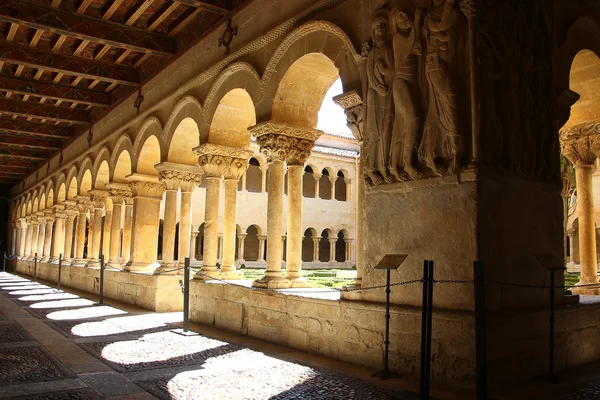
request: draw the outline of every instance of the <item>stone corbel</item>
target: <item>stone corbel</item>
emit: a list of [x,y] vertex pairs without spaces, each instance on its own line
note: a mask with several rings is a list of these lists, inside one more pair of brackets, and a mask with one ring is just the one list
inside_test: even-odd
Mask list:
[[364,107],[362,99],[356,91],[350,91],[334,97],[333,100],[337,105],[344,109],[347,120],[347,125],[350,130],[359,143],[360,145],[363,141],[363,127]]
[[260,148],[261,153],[265,156],[268,162],[282,161],[286,161],[288,165],[302,165],[307,161],[309,157],[315,142],[324,132],[316,129],[293,125],[277,121],[268,121],[253,126],[249,128],[250,133],[255,137]]
[[206,143],[193,149],[194,153],[199,157],[199,164],[207,177],[225,177],[225,179],[238,179],[246,170],[248,166],[248,161],[253,154],[252,150],[248,150]]

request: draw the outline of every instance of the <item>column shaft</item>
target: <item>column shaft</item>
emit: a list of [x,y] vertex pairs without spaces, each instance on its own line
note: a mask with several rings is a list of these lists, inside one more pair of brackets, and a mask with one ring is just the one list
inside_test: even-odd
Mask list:
[[44,239],[43,257],[42,262],[48,262],[51,256],[50,254],[52,243],[53,230],[54,218],[49,218],[46,223]]
[[64,248],[64,226],[66,218],[62,217],[58,218],[58,216],[55,221],[53,236],[53,240],[52,251],[51,257],[54,259],[54,263],[58,264],[58,259]]
[[241,274],[235,269],[235,251],[236,231],[237,189],[238,179],[225,179],[225,190],[224,213],[223,236],[222,246],[223,252],[221,271],[221,279],[241,279]]
[[257,262],[264,262],[265,260],[265,254],[264,256],[265,250],[265,245],[266,235],[260,235],[258,239],[259,244],[258,253],[258,257]]
[[43,256],[44,245],[44,241],[46,230],[46,228],[47,222],[43,222],[43,223],[38,225],[37,245],[34,253],[34,257],[37,252],[37,257],[40,258]]
[[84,257],[85,238],[86,230],[86,213],[80,211],[77,222],[76,231],[76,242],[75,259],[72,265],[81,266],[86,266],[87,261]]
[[101,244],[101,249],[100,254],[104,255],[104,261],[107,263],[110,257],[111,243],[111,238],[113,215],[113,207],[107,204],[105,211],[104,222]]
[[124,221],[123,232],[122,244],[121,259],[121,265],[129,261],[131,252],[131,232],[132,224],[133,208],[133,204],[127,204],[126,202],[125,209]]
[[64,242],[63,258],[66,262],[70,262],[72,259],[71,253],[72,253],[73,236],[73,232],[74,232],[73,228],[75,217],[74,215],[68,215],[66,222]]
[[335,257],[336,249],[336,243],[337,239],[329,239],[330,245],[330,262],[334,262],[336,261]]
[[191,233],[190,252],[190,263],[193,263],[197,261],[196,258],[196,247],[198,232],[193,232]]
[[301,265],[302,261],[301,256],[303,232],[302,233],[303,210],[303,175],[304,169],[303,165],[288,165],[288,201],[287,224],[286,261],[286,278],[292,281],[298,281],[302,278]]
[[313,262],[319,262],[319,251],[320,237],[313,237]]
[[93,219],[92,226],[92,230],[91,251],[88,255],[89,262],[88,266],[99,266],[99,261],[101,241],[102,223],[102,217],[103,209],[99,207],[95,206]]
[[592,165],[579,165],[575,167],[576,175],[576,183],[578,198],[579,238],[579,242],[581,266],[581,274],[579,282],[581,284],[598,283],[597,268],[596,235],[595,234],[595,216],[593,195],[592,174]]
[[32,257],[32,248],[34,228],[37,229],[37,225],[38,224],[34,225],[30,222],[27,227],[26,235],[25,246],[24,256],[28,258]]
[[111,267],[116,268],[120,268],[120,263],[119,252],[121,247],[120,238],[120,225],[122,213],[122,199],[115,199],[113,203],[112,219],[111,223],[110,236],[110,241],[108,262]]
[[[219,199],[219,194],[221,181],[219,177],[206,177],[206,192],[205,211],[204,234],[203,264],[202,273],[215,275],[217,259],[218,245],[218,221]],[[205,279],[208,277],[199,276],[200,279]]]
[[[190,263],[194,255],[190,253],[191,230],[192,208],[192,192],[186,192],[181,193],[180,216],[179,229],[178,262],[179,267],[184,267],[184,262],[186,257],[190,257]],[[194,251],[195,249],[195,243],[194,245]],[[183,274],[183,271],[179,272]]]
[[175,235],[176,230],[177,198],[177,190],[171,190],[166,190],[165,199],[164,215],[162,239],[162,265],[168,268],[174,267],[174,257]]

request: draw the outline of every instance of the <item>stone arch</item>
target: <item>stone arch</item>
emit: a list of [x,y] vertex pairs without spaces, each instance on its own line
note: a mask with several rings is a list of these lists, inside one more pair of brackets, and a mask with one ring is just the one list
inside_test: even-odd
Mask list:
[[303,262],[308,262],[319,261],[314,259],[314,242],[313,237],[317,237],[317,233],[315,229],[308,227],[304,232],[302,242],[302,252],[301,256]]
[[46,209],[46,196],[45,189],[43,186],[40,190],[38,206],[38,208],[40,211]]
[[256,124],[256,114],[253,100],[249,94],[245,89],[235,88],[225,94],[219,102],[212,117],[208,137],[208,142],[213,144],[222,145],[240,148],[248,148],[250,143],[250,134],[247,128]]
[[115,168],[119,158],[124,151],[128,151],[127,152],[130,158],[133,153],[133,144],[129,134],[123,133],[125,134],[120,135],[118,139],[113,148],[110,159],[109,165],[114,176],[116,172]]
[[321,170],[321,176],[319,182],[319,198],[328,200],[332,198],[332,190],[330,176],[334,176],[331,168],[327,167]]
[[88,195],[88,191],[92,189],[92,174],[93,164],[90,157],[86,157],[82,162],[79,169],[79,173],[77,179],[79,185],[78,192],[79,195],[86,196]]
[[126,149],[122,149],[119,154],[115,162],[113,170],[113,176],[112,181],[119,183],[127,183],[126,177],[132,173],[132,167],[131,156],[130,152]]
[[[276,119],[281,121],[316,128],[318,109],[327,90],[339,75],[345,91],[354,90],[361,95],[362,87],[358,64],[359,56],[356,52],[353,44],[346,34],[337,25],[324,21],[312,21],[292,31],[282,42],[275,51],[268,64],[263,79],[264,87],[271,91],[264,98],[271,103],[264,106],[270,109],[265,111],[266,115],[261,115],[260,120]],[[321,80],[301,83],[305,88],[306,99],[310,99],[310,109],[297,109],[294,113],[290,114],[285,111],[285,107],[297,105],[289,101],[294,98],[286,95],[282,100],[275,94],[275,90],[280,94],[285,94],[290,87],[284,81],[284,77],[293,65],[301,58],[313,54],[297,66],[309,66],[305,62],[309,60],[320,60],[327,64],[328,78]],[[309,86],[316,92],[309,96]],[[294,78],[293,81],[300,82]],[[336,71],[334,80],[334,70]]]
[[109,164],[110,160],[110,152],[107,147],[103,146],[100,150],[95,160],[92,173],[93,175],[93,187],[96,189],[100,189],[104,190],[106,189],[105,185],[110,182],[110,176],[111,176]]
[[314,198],[316,194],[315,189],[316,187],[314,174],[319,172],[314,165],[308,164],[304,167],[303,182],[303,197]]
[[33,197],[33,204],[32,213],[37,213],[39,210],[39,200],[37,196],[37,191],[35,191]]
[[[198,99],[193,96],[188,95],[179,100],[173,109],[164,127],[164,133],[167,139],[167,142],[172,143],[172,137],[182,121],[187,118],[194,120],[201,134],[203,133],[201,128],[205,123],[206,120],[204,111]],[[200,143],[206,143],[208,140],[208,131],[206,135],[200,137]]]
[[53,206],[54,204],[54,188],[49,186],[49,189],[46,196],[46,208],[49,208]]
[[243,258],[247,261],[258,261],[259,253],[259,241],[258,236],[263,234],[263,229],[258,225],[254,224],[249,226],[246,230],[247,235],[244,241],[244,256]]
[[347,255],[346,248],[347,244],[344,240],[349,238],[347,230],[341,229],[337,234],[337,238],[335,250],[335,260],[338,262],[343,262],[350,261],[346,259],[346,253]]
[[200,133],[199,128],[195,120],[190,117],[185,117],[176,128],[171,138],[168,149],[167,161],[175,163],[194,166],[198,165],[198,156],[193,153],[192,149],[200,145]]
[[257,157],[252,157],[249,161],[249,165],[246,171],[246,190],[249,192],[260,193],[262,190],[262,165],[260,161]]
[[78,193],[78,179],[77,181],[78,172],[76,166],[72,166],[67,174],[65,182],[66,182],[66,186],[67,200],[72,200]]
[[[155,147],[151,153],[158,154],[160,159],[156,163],[162,162],[162,154],[165,154],[165,145],[163,129],[159,120],[155,117],[149,117],[142,125],[137,135],[133,144],[133,153],[134,158],[133,163],[134,167],[133,168],[135,172],[142,173],[138,169],[139,160],[142,155],[142,150],[150,150],[146,146],[150,138],[154,135],[156,142],[152,141],[152,145]],[[153,161],[146,158],[142,162],[142,164]],[[145,153],[142,157],[148,157],[150,153]],[[147,165],[146,165],[141,169],[146,169]],[[156,171],[152,174],[156,176]],[[152,170],[154,166],[152,165]]]
[[319,242],[319,261],[324,262],[329,262],[331,257],[330,256],[330,244],[329,239],[333,237],[333,231],[329,228],[325,228],[321,233],[321,238]]
[[161,148],[159,140],[156,136],[153,135],[148,137],[139,151],[137,162],[135,169],[137,173],[156,176],[158,175],[158,171],[153,167],[157,164],[161,162]]
[[61,204],[67,199],[66,196],[66,186],[64,182],[62,183],[61,183],[57,191],[56,196],[56,204]]
[[335,191],[334,198],[339,201],[345,201],[349,200],[347,197],[348,190],[346,180],[348,173],[343,170],[339,170],[336,175],[334,187]]

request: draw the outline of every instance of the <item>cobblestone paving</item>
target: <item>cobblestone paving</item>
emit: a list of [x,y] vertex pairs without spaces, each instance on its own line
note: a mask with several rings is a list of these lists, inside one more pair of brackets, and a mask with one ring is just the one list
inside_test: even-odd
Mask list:
[[558,397],[554,398],[557,400],[600,400],[600,381],[596,381],[586,386],[578,389],[577,389],[565,394],[564,393]]
[[57,321],[49,322],[47,324],[65,336],[70,338],[87,337],[96,337],[109,336],[121,334],[137,334],[142,335],[144,334],[160,332],[170,328],[169,326],[165,327],[153,327],[145,328],[141,326],[134,328],[129,328],[121,326],[117,323],[111,323],[111,320],[105,320],[101,321],[91,321],[87,322],[77,321]]
[[[44,394],[31,395],[25,396],[27,400],[98,400],[101,398],[97,393],[90,389],[85,389],[81,390],[69,390]],[[4,398],[7,400],[23,400],[25,397],[20,395]]]
[[9,323],[7,324],[0,324],[0,343],[8,343],[30,341],[34,339],[21,327],[16,323]]
[[388,394],[382,390],[337,374],[284,361],[247,349],[240,350],[209,359],[201,370],[191,371],[179,374],[171,379],[161,379],[139,383],[158,398],[183,400],[200,399],[224,399],[231,400],[254,399],[328,399],[359,399],[364,400],[389,399]]
[[0,349],[0,385],[17,382],[28,382],[28,383],[65,378],[73,376],[72,372],[60,364],[55,358],[39,347],[21,347],[17,348]]

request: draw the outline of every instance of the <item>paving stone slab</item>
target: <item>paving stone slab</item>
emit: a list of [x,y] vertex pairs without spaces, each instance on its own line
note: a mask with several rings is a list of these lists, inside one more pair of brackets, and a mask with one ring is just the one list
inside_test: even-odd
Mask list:
[[12,320],[12,318],[2,310],[0,308],[0,321],[7,321]]
[[[171,326],[136,330],[134,331],[128,330],[117,325],[109,325],[105,322],[112,320],[105,317],[97,321],[74,321],[70,320],[66,321],[47,321],[46,324],[68,338],[80,338],[84,337],[88,338],[93,337],[104,337],[119,335],[145,335],[143,334],[162,332],[171,329]],[[103,329],[95,329],[93,324],[97,324],[102,323]]]
[[21,400],[25,399],[30,400],[100,400],[102,397],[97,394],[94,390],[90,389],[77,389],[75,390],[68,390],[50,393],[37,394],[33,394],[25,396],[14,396],[5,398],[5,399],[12,400],[20,399]]
[[[25,307],[22,308],[26,310],[36,317],[43,320],[47,319],[48,314],[53,313],[51,312],[64,311],[69,310],[69,308],[33,308],[29,306]],[[86,307],[95,307],[94,305],[90,305],[88,306],[81,306],[77,308]]]
[[16,348],[10,348],[0,349],[0,386],[11,383],[20,382],[36,382],[68,378],[75,376],[72,372],[61,364],[57,359],[44,349],[40,347],[20,347]]
[[15,321],[14,323],[0,324],[0,344],[8,343],[34,341],[35,340],[26,330],[17,323]]

